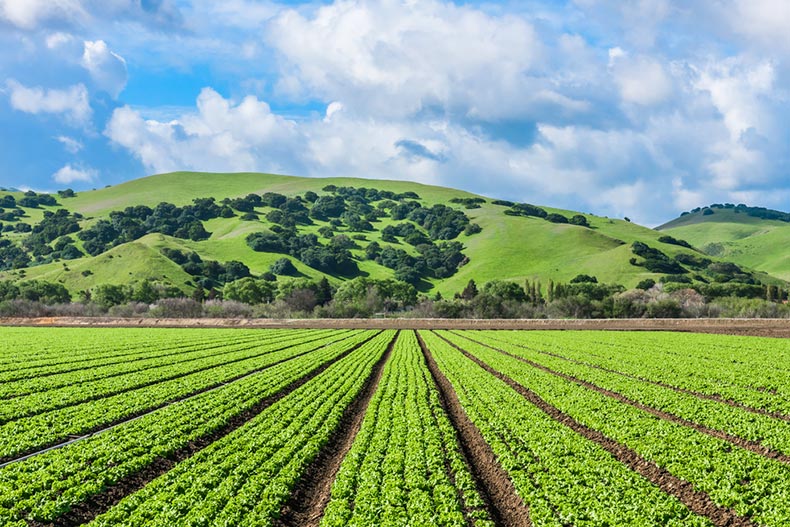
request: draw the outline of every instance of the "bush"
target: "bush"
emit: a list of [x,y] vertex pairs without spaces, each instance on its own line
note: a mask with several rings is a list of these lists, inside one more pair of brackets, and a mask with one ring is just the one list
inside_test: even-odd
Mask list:
[[291,276],[296,275],[298,271],[289,258],[281,258],[276,261],[270,266],[270,272],[276,275],[282,275]]
[[682,310],[680,305],[675,299],[665,299],[654,302],[648,304],[646,314],[647,318],[680,318],[682,315]]
[[204,310],[205,316],[212,318],[250,318],[253,313],[253,309],[250,305],[235,301],[229,300],[210,300],[204,303]]
[[190,298],[170,298],[160,300],[150,311],[151,316],[159,318],[200,318],[203,313],[203,306],[198,302]]

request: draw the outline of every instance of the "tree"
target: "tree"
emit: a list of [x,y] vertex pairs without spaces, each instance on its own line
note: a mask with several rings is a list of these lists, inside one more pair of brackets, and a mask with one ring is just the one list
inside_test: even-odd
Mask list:
[[470,279],[466,286],[460,294],[460,298],[467,300],[471,300],[477,296],[479,292],[476,284],[474,280]]
[[262,280],[257,280],[251,277],[247,277],[236,281],[226,284],[223,290],[223,296],[225,299],[238,301],[252,305],[271,302],[274,298],[275,292],[275,287],[274,283]]
[[570,280],[570,284],[583,283],[598,283],[597,277],[584,274],[580,274]]
[[524,302],[527,300],[527,296],[524,290],[517,284],[518,283],[500,280],[493,280],[484,285],[482,292],[490,296],[498,298],[501,300],[512,300],[518,302]]
[[129,298],[127,291],[124,286],[112,284],[100,284],[93,288],[91,297],[92,297],[93,302],[105,308],[123,304],[127,302]]
[[271,272],[276,275],[286,275],[291,276],[296,275],[298,271],[289,258],[280,258],[273,263],[270,267]]
[[153,286],[150,280],[143,280],[134,290],[131,296],[132,301],[148,304],[151,304],[155,302],[159,299],[159,293]]
[[318,283],[318,290],[316,293],[316,299],[319,305],[325,305],[332,300],[333,296],[333,291],[331,285],[326,277],[324,275]]
[[570,224],[586,227],[590,227],[590,226],[586,217],[582,215],[578,214],[573,216],[570,220]]

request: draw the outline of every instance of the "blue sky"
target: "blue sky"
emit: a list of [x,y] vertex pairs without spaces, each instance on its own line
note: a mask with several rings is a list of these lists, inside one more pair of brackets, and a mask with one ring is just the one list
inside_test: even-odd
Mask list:
[[785,0],[526,0],[509,2],[379,1],[292,2],[229,0],[0,0],[0,185],[43,190],[96,188],[155,173],[184,169],[212,171],[262,171],[311,176],[352,176],[412,180],[461,188],[489,195],[658,224],[686,209],[715,202],[732,202],[790,209],[789,151],[790,141],[790,4]]

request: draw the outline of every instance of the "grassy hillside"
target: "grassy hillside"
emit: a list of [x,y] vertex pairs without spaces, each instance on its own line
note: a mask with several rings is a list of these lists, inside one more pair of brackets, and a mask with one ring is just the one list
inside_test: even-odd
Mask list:
[[703,215],[702,211],[687,214],[657,228],[675,237],[684,239],[707,254],[713,255],[767,273],[784,280],[790,280],[790,251],[787,244],[790,239],[790,223],[751,216],[733,209],[715,209],[713,214]]
[[[181,172],[147,177],[104,189],[80,193],[74,198],[58,198],[59,206],[84,216],[79,223],[83,229],[109,217],[110,212],[140,205],[153,207],[164,201],[180,206],[191,204],[195,198],[234,198],[274,191],[289,197],[302,196],[309,190],[323,196],[326,185],[373,188],[396,193],[415,192],[423,208],[442,203],[462,211],[483,230],[470,236],[462,232],[454,241],[462,242],[468,262],[447,278],[428,277],[418,284],[421,291],[451,295],[462,289],[471,278],[481,283],[494,279],[557,281],[565,282],[582,273],[596,276],[600,281],[632,287],[645,278],[659,279],[660,275],[630,263],[632,242],[639,241],[659,249],[671,258],[679,254],[698,254],[686,248],[659,242],[660,232],[625,221],[585,214],[589,227],[552,223],[541,218],[505,215],[508,206],[494,205],[489,198],[477,208],[468,209],[450,200],[480,197],[464,191],[409,182],[344,178],[308,178],[254,173],[220,174]],[[261,218],[256,221],[243,221],[238,211],[231,217],[218,217],[204,221],[203,226],[211,234],[208,239],[197,241],[154,233],[113,248],[97,256],[48,263],[0,273],[0,278],[39,278],[63,283],[74,293],[100,283],[136,283],[147,278],[162,281],[186,290],[195,286],[195,280],[177,264],[161,254],[164,248],[198,253],[204,260],[241,261],[256,275],[266,272],[272,263],[285,256],[281,253],[253,251],[244,240],[251,233],[268,231],[272,224],[264,218],[271,207],[259,207],[254,210]],[[362,277],[387,278],[394,275],[393,270],[366,258],[364,248],[372,242],[401,249],[416,256],[416,249],[399,238],[394,244],[382,240],[382,228],[403,222],[383,217],[373,222],[373,230],[356,232],[336,226],[334,232],[360,238],[351,252]],[[34,225],[42,219],[44,210],[55,210],[59,207],[42,207],[37,209],[22,208],[26,215],[18,220]],[[290,256],[299,276],[316,279],[326,275]],[[298,227],[299,234],[316,232],[330,223],[318,220]],[[3,237],[20,244],[26,234],[5,232]],[[547,212],[572,217],[576,212],[543,207]],[[348,277],[327,275],[334,284]],[[678,232],[678,236],[699,245],[698,241]],[[74,233],[77,248],[84,249]],[[762,275],[763,281],[773,281],[771,277]],[[759,269],[770,272],[769,268],[753,265]]]

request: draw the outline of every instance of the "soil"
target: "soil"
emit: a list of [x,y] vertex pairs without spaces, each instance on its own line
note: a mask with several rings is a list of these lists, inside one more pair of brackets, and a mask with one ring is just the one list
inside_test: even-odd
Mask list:
[[338,427],[299,480],[295,490],[281,510],[280,516],[274,523],[274,527],[317,527],[322,519],[324,511],[331,498],[331,489],[341,465],[352,446],[357,434],[361,428],[368,406],[379,385],[385,365],[389,359],[398,336],[397,332],[388,345],[385,352],[373,367],[372,373],[355,399],[344,412]]
[[320,374],[333,364],[339,361],[370,340],[369,338],[363,342],[355,345],[333,359],[290,384],[279,392],[260,401],[246,411],[231,418],[227,424],[212,433],[197,439],[173,453],[168,459],[159,458],[140,472],[129,476],[108,487],[102,492],[75,506],[52,523],[33,521],[28,522],[29,527],[70,527],[86,524],[107,511],[127,496],[139,490],[152,481],[172,469],[177,463],[187,459],[241,427],[273,404],[285,397]]
[[141,327],[240,328],[254,329],[261,328],[322,328],[355,329],[497,329],[524,330],[592,330],[635,331],[674,331],[790,338],[790,319],[605,319],[587,320],[537,319],[504,320],[490,319],[422,319],[400,318],[346,319],[177,319],[135,318],[86,318],[51,317],[47,318],[0,318],[0,326],[89,327]]
[[790,465],[790,456],[770,448],[758,442],[744,439],[719,430],[716,430],[658,409],[643,404],[633,400],[621,394],[601,387],[589,382],[567,374],[553,370],[545,366],[527,359],[470,338],[467,339],[471,341],[503,354],[549,374],[559,377],[614,399],[620,402],[644,411],[661,419],[685,426],[710,436],[729,442],[734,445],[770,459],[776,460]]
[[516,382],[506,375],[496,370],[467,351],[451,342],[444,339],[448,343],[493,375],[505,382],[526,399],[552,418],[599,445],[621,462],[653,483],[667,493],[674,496],[690,510],[697,514],[705,516],[717,527],[757,527],[755,523],[739,515],[730,508],[722,507],[715,503],[707,493],[695,490],[692,484],[673,475],[669,472],[644,458],[632,449],[607,437],[598,431],[585,426],[547,402],[534,392]]
[[451,383],[441,371],[424,342],[418,333],[418,340],[428,365],[429,370],[439,391],[443,407],[458,433],[462,450],[474,478],[480,494],[489,507],[490,514],[496,525],[504,527],[525,527],[531,525],[528,507],[523,502],[506,472],[499,463],[496,456],[478,429],[466,414]]

